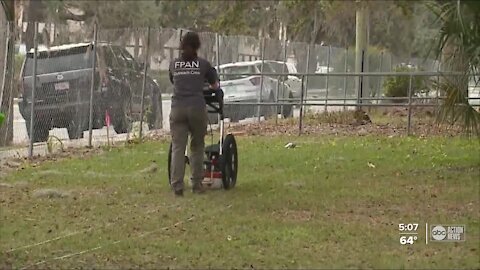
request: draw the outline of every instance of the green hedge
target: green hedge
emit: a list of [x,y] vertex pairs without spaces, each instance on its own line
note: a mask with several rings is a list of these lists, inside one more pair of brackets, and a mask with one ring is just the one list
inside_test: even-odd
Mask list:
[[[394,77],[389,77],[384,81],[383,85],[385,96],[390,97],[408,97],[409,86],[410,82],[410,76],[392,76]],[[412,79],[412,95],[419,92],[423,91],[426,85],[424,77],[418,76],[414,76]],[[404,65],[394,68],[394,72],[412,72],[419,71],[417,68]]]

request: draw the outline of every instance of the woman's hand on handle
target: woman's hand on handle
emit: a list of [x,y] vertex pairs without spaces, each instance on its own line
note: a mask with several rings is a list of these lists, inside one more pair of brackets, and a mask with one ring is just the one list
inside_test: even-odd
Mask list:
[[219,89],[220,88],[220,84],[219,81],[217,81],[214,83],[209,85],[210,89],[215,90]]

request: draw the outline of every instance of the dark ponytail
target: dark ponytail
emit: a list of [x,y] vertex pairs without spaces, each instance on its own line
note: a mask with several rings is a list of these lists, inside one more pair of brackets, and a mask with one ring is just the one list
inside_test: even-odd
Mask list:
[[180,48],[182,52],[182,57],[186,59],[188,61],[195,59],[197,56],[197,52],[201,45],[199,36],[197,33],[193,32],[187,32],[183,37],[181,40],[180,44]]

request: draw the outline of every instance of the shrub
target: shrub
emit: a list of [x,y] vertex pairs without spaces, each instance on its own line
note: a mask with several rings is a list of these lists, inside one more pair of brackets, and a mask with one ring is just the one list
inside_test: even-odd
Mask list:
[[[388,78],[384,81],[383,85],[385,96],[390,97],[408,97],[410,78],[409,76],[393,76]],[[425,82],[425,78],[420,76],[414,76],[412,79],[412,97],[416,93],[423,91],[426,85]],[[395,68],[394,69],[395,72],[412,72],[419,71],[417,68],[406,65],[402,65]]]

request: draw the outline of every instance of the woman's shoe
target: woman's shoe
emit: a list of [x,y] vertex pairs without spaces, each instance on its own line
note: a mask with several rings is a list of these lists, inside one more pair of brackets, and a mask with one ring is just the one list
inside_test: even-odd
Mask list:
[[196,183],[198,184],[194,184],[192,188],[192,192],[197,194],[201,194],[206,192],[206,190],[204,186],[203,187],[202,183]]

